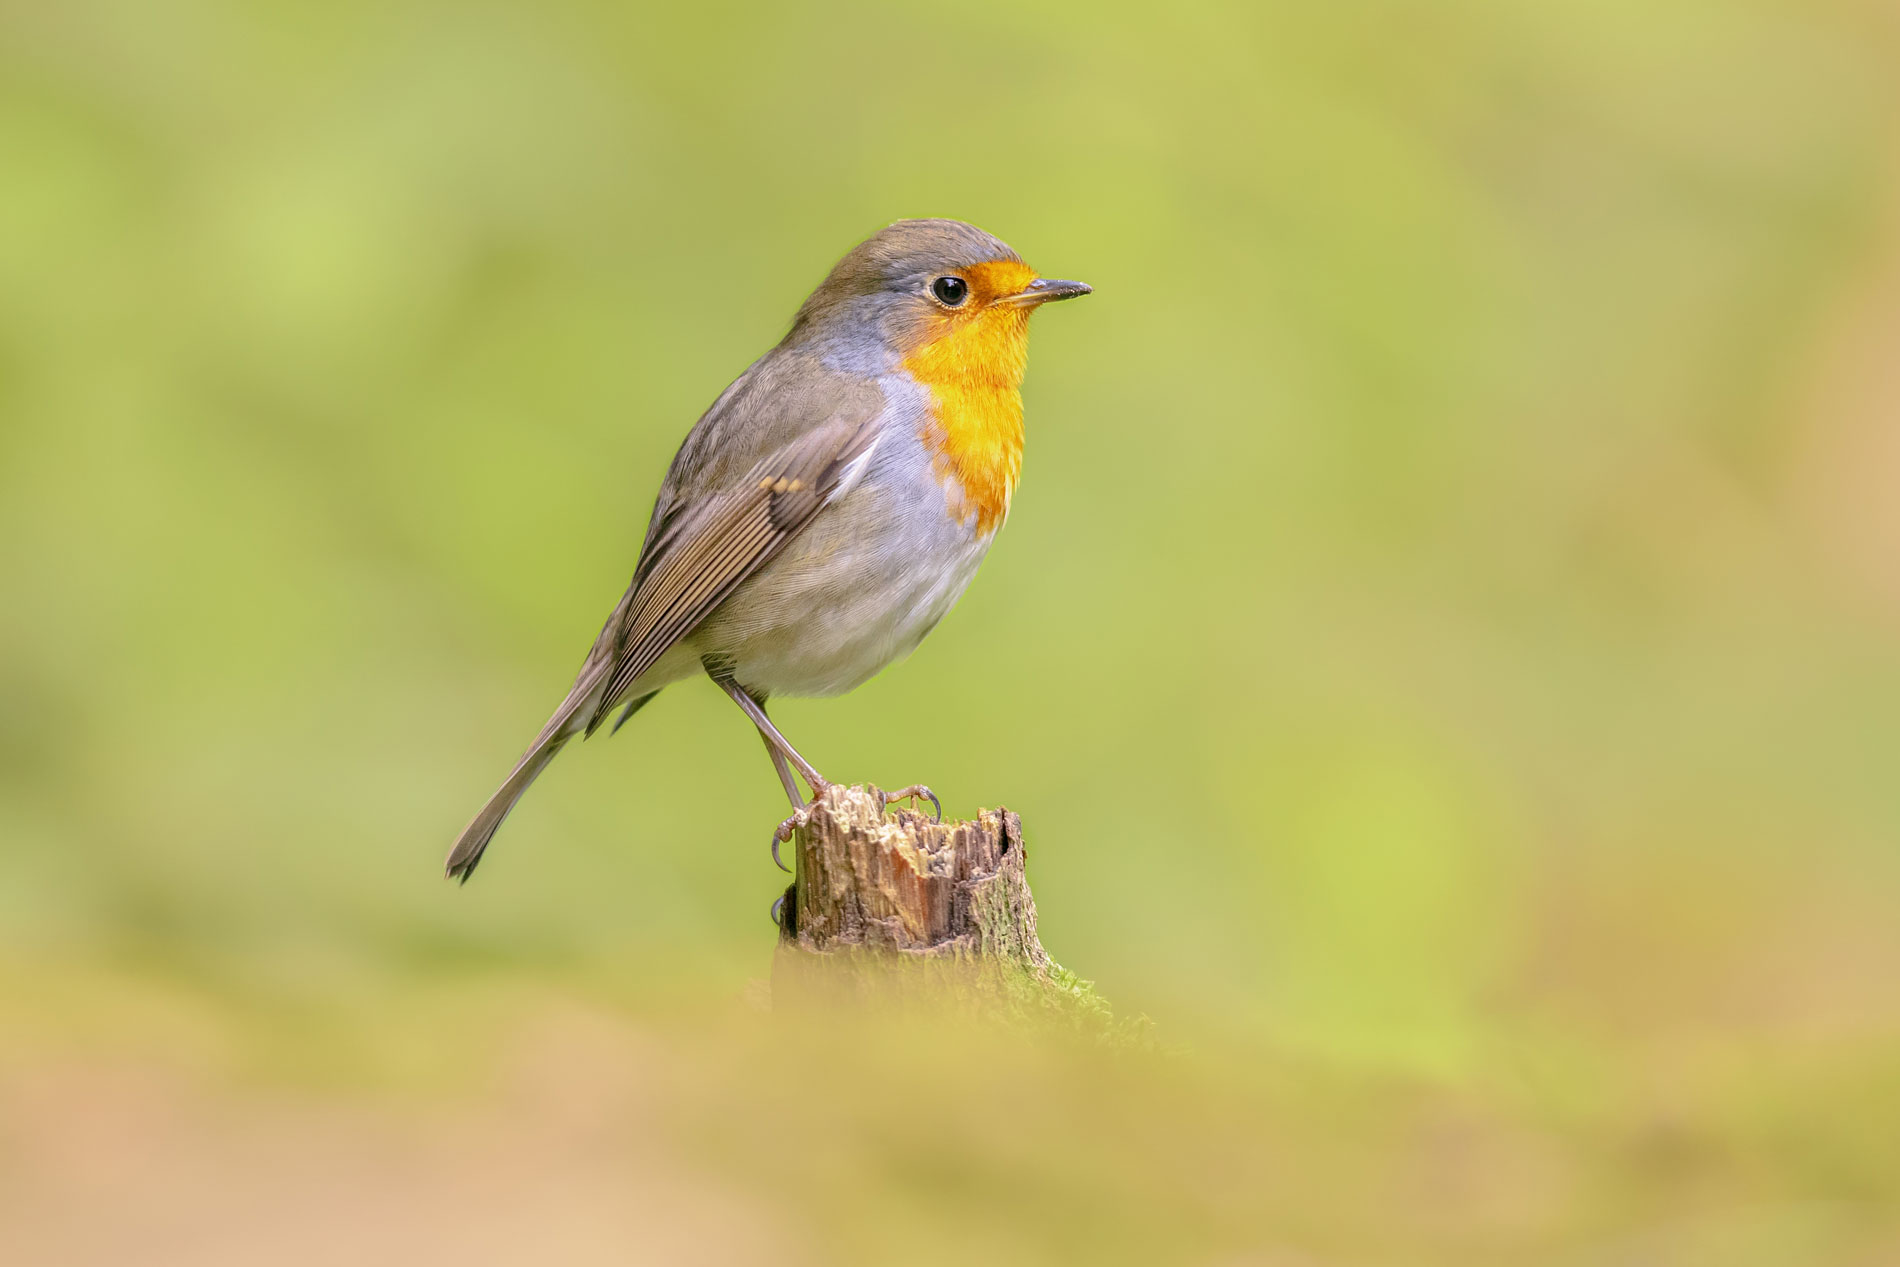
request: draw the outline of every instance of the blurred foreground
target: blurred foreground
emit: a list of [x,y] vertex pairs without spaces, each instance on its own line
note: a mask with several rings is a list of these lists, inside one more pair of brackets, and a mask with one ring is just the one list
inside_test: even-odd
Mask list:
[[608,1001],[486,981],[356,996],[346,1013],[261,1012],[172,989],[68,978],[22,986],[48,1006],[39,1041],[10,1053],[0,1074],[0,1127],[10,1148],[0,1198],[11,1263],[759,1263],[763,1262],[1355,1264],[1820,1264],[1874,1267],[1900,1260],[1900,1093],[1888,1062],[1702,1049],[1620,1060],[1532,1039],[1501,1045],[1459,1080],[1408,1077],[1220,1046],[1191,1053],[1110,1049],[1063,1034],[1026,1035],[841,1014],[787,1017],[752,1006],[634,1015]]

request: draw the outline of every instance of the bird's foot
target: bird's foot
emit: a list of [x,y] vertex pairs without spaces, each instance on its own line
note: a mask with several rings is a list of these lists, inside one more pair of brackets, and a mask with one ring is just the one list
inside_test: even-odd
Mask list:
[[771,857],[782,871],[791,872],[792,868],[785,865],[779,854],[779,845],[790,840],[793,834],[805,827],[816,804],[832,786],[829,782],[816,775],[816,771],[807,771],[807,781],[811,788],[811,799],[801,804],[796,798],[795,785],[791,784],[787,775],[787,792],[793,794],[794,813],[775,828],[771,842]]
[[794,834],[808,823],[812,806],[808,804],[799,809],[781,823],[774,829],[770,846],[772,860],[781,870],[789,873],[793,870],[782,861],[779,850],[781,844],[790,840]]
[[918,799],[927,799],[933,806],[933,822],[942,823],[942,807],[939,799],[932,789],[922,784],[913,784],[897,790],[882,794],[880,813],[884,812],[892,801],[909,800],[914,811]]

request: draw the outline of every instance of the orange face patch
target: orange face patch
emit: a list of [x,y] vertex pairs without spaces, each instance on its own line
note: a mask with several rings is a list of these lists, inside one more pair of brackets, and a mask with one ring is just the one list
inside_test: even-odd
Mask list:
[[934,313],[903,365],[932,394],[932,417],[923,438],[935,457],[935,470],[951,501],[949,511],[960,519],[974,518],[979,532],[992,532],[1006,514],[1020,470],[1023,439],[1021,385],[1026,365],[1029,308],[996,303],[1019,294],[1038,275],[1019,260],[985,262],[960,272],[970,286],[969,298],[959,307]]

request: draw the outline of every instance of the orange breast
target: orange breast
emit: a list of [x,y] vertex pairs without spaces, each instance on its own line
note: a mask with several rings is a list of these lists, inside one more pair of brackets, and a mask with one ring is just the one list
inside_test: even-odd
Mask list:
[[1036,276],[1025,264],[1000,260],[968,270],[972,294],[971,311],[946,313],[932,332],[904,361],[905,369],[930,392],[932,409],[923,437],[946,495],[948,513],[961,520],[973,520],[979,533],[991,533],[1005,517],[1020,471],[1023,440],[1023,411],[1020,389],[1026,365],[1029,310],[1019,307],[988,307],[989,297],[1016,294]]

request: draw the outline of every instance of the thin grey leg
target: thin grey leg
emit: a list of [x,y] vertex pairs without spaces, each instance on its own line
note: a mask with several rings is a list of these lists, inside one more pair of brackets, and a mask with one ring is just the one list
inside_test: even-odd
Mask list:
[[772,743],[770,739],[762,729],[759,733],[773,763],[784,790],[794,809],[804,808],[805,801],[800,794],[791,769],[786,759]]
[[[715,676],[714,679],[755,724],[768,746],[784,759],[788,759],[816,794],[829,786],[829,782],[807,761],[797,751],[779,731],[766,714],[764,708],[733,680]],[[795,805],[801,803],[794,797]]]

